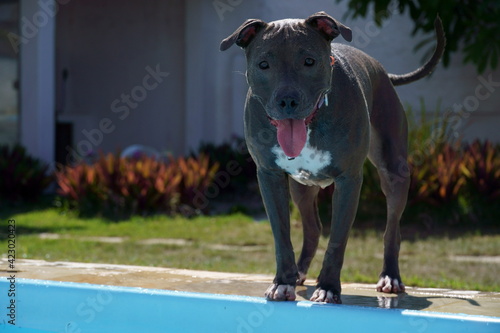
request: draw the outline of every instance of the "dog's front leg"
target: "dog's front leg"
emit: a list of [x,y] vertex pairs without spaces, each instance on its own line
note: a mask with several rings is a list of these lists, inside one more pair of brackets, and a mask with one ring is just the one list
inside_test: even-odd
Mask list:
[[343,263],[345,250],[350,230],[357,211],[362,180],[362,174],[357,175],[341,177],[335,181],[335,190],[333,195],[332,214],[332,222],[329,241],[325,255],[321,272],[318,278],[317,288],[311,297],[311,301],[334,303],[340,304],[341,300],[340,296],[341,292],[340,274]]
[[265,296],[271,300],[296,300],[295,287],[298,275],[298,270],[295,261],[292,243],[290,237],[290,220],[289,203],[290,199],[289,195],[287,175],[283,172],[279,171],[270,171],[259,169],[257,173],[260,188],[262,197],[267,214],[270,221],[275,242],[277,272],[273,283],[266,291]]

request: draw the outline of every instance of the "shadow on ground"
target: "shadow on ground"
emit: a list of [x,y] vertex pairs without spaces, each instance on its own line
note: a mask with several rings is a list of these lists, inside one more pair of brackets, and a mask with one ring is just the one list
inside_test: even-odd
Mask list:
[[[481,306],[478,302],[472,298],[456,297],[431,296],[426,297],[420,296],[415,296],[405,293],[396,295],[394,294],[390,294],[386,296],[382,295],[376,295],[372,296],[352,294],[347,293],[342,295],[342,304],[349,305],[371,307],[391,309],[401,309],[422,310],[430,308],[430,307],[439,305],[440,300],[444,300],[455,299],[466,302],[471,306]],[[297,294],[305,299],[309,299],[312,295],[315,289],[315,286],[306,286],[306,289],[298,291]]]

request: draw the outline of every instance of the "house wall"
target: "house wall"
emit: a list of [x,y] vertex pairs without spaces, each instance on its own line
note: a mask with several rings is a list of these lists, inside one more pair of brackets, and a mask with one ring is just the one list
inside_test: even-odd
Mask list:
[[[40,3],[31,1],[21,1],[19,5],[20,24],[21,28],[22,41],[19,46],[19,73],[19,142],[25,147],[28,154],[38,157],[44,162],[49,164],[49,171],[53,167],[50,163],[54,160],[55,132],[54,110],[55,106],[54,91],[55,82],[53,74],[55,70],[55,43],[54,38],[56,23],[53,17],[42,11]],[[43,3],[50,6],[54,4],[53,0]]]
[[186,140],[185,151],[196,149],[200,143],[208,141],[218,143],[229,140],[234,135],[243,135],[243,108],[247,87],[244,73],[245,69],[245,59],[242,51],[223,54],[219,51],[219,44],[228,27],[237,27],[250,9],[259,7],[260,1],[245,1],[241,1],[241,6],[226,5],[228,12],[220,16],[213,6],[215,2],[202,0],[187,1],[186,16],[186,77],[187,81],[186,88]]
[[[177,154],[184,152],[185,66],[184,26],[185,6],[182,0],[150,1],[89,0],[75,1],[60,6],[57,18],[57,120],[75,123],[73,148],[67,150],[71,161],[92,151],[115,151],[133,144],[141,144]],[[67,78],[63,79],[63,70],[67,70]]]

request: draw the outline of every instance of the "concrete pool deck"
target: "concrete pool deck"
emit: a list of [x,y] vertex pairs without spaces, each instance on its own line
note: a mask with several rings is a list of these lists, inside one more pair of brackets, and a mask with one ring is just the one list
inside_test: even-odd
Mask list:
[[[273,277],[269,275],[228,273],[165,268],[87,263],[61,262],[49,262],[41,260],[16,260],[16,279],[20,278],[120,286],[170,290],[232,295],[241,295],[262,297],[267,287],[272,281]],[[407,293],[399,295],[376,293],[374,285],[365,284],[343,283],[343,304],[385,308],[393,308],[439,312],[500,317],[500,292],[488,293],[484,292],[428,288],[415,288],[407,287]],[[297,287],[297,300],[308,300],[314,291],[315,281],[309,278],[304,285]],[[0,276],[7,277],[13,273],[3,269],[8,266],[7,259],[2,259],[1,264]]]

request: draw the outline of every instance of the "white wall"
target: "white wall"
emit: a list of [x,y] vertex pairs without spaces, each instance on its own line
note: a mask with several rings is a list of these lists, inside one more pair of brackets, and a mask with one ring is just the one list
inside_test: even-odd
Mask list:
[[243,106],[247,88],[244,75],[245,67],[244,53],[236,48],[223,54],[219,50],[220,41],[230,29],[235,29],[252,9],[258,12],[260,1],[242,1],[238,6],[227,5],[230,10],[218,13],[214,6],[215,2],[203,0],[188,1],[186,12],[186,77],[187,81],[186,108],[186,151],[196,149],[201,141],[210,141],[218,143],[230,139],[233,134],[242,135],[243,131]]
[[[55,66],[54,58],[55,32],[55,19],[42,10],[38,2],[23,0],[20,4],[21,29],[22,41],[20,45],[19,59],[21,66],[19,75],[20,85],[20,142],[26,149],[28,153],[39,158],[43,161],[50,164],[54,159],[55,126],[54,117],[54,79],[53,74]],[[48,0],[46,4],[53,4],[54,0]]]

